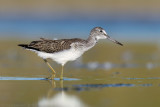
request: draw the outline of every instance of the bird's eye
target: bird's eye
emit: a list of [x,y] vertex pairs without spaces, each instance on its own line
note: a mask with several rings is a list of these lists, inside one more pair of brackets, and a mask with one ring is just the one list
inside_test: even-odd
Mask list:
[[101,33],[104,31],[100,30]]

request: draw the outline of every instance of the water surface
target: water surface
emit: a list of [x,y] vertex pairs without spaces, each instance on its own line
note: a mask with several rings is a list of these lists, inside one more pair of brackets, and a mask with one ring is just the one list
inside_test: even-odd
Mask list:
[[124,47],[120,47],[114,44],[107,44],[103,42],[99,44],[91,50],[85,53],[81,58],[74,62],[70,62],[65,65],[64,74],[65,80],[60,82],[59,78],[61,69],[61,66],[55,63],[50,60],[49,61],[53,67],[57,72],[55,80],[50,80],[44,79],[50,75],[50,71],[43,61],[33,53],[22,49],[15,45],[19,43],[16,41],[6,41],[1,43],[0,49],[2,50],[0,54],[0,74],[1,72],[0,81],[0,107],[37,107],[51,106],[55,107],[59,106],[64,107],[83,107],[146,107],[156,107],[160,106],[159,99],[160,101],[160,81],[159,83],[160,75],[160,63],[159,46],[155,44],[139,43],[133,44],[129,43]]

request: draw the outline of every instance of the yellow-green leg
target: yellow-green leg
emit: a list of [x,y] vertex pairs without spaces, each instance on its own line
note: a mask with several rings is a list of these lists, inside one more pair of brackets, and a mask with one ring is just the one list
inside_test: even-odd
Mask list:
[[63,71],[64,65],[62,65],[62,69],[61,73],[60,80],[63,80]]
[[63,80],[60,80],[60,87],[63,91]]
[[54,79],[55,77],[56,72],[55,71],[51,66],[47,60],[45,58],[44,60],[45,62],[49,67],[52,71],[52,75],[46,79]]

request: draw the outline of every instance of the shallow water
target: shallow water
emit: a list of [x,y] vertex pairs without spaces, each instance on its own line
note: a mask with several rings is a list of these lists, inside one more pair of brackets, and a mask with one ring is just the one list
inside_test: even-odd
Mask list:
[[[50,80],[46,78],[33,78],[19,77],[0,77],[0,80]],[[70,81],[79,80],[81,79],[71,78],[63,78],[64,81]],[[54,80],[60,80],[60,78],[54,78]]]
[[134,79],[129,80],[117,78],[113,77],[115,78],[102,79],[96,80],[97,79],[77,80],[71,80],[67,81],[67,80],[62,81],[56,80],[43,80],[34,78],[33,81],[31,78],[19,79],[15,80],[15,78],[8,80],[1,80],[0,83],[1,86],[0,91],[0,101],[0,105],[3,107],[12,107],[25,106],[23,107],[30,106],[37,107],[35,106],[43,107],[47,106],[60,107],[76,107],[86,107],[99,107],[97,106],[103,107],[108,106],[112,107],[119,106],[119,107],[126,106],[148,106],[146,107],[153,106],[158,106],[159,104],[159,93],[160,85],[159,80],[155,79],[151,80],[145,80],[147,79],[139,80]]
[[[1,43],[4,47],[0,47],[2,51],[0,54],[0,96],[0,107],[67,107],[136,107],[159,107],[160,93],[159,94],[160,86],[160,81],[159,83],[160,75],[160,58],[158,45],[154,44],[130,44],[124,47],[119,47],[113,44],[100,44],[85,54],[79,59],[77,61],[66,64],[64,71],[64,80],[60,81],[59,79],[61,67],[55,63],[50,60],[49,61],[53,67],[57,72],[55,80],[50,80],[44,79],[50,75],[50,71],[43,61],[32,52],[26,51],[20,48],[16,47],[17,42],[16,41],[12,42]],[[7,43],[9,44],[9,46],[3,45]],[[110,52],[106,50],[111,49]]]

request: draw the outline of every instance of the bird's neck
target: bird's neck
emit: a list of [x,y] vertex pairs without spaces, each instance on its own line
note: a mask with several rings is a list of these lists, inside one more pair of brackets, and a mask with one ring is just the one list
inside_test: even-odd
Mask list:
[[89,49],[93,47],[97,42],[96,38],[95,38],[91,36],[89,36],[89,37],[86,41],[86,47]]

